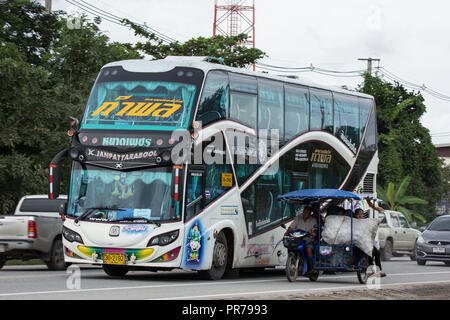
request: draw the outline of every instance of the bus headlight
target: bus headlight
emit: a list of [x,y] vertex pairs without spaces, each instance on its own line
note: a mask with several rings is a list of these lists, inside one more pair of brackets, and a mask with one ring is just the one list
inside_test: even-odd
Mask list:
[[84,244],[84,243],[80,235],[77,233],[63,226],[62,233],[62,234],[67,241],[72,242],[76,241],[77,242]]
[[147,245],[148,246],[152,246],[156,245],[163,246],[167,245],[173,242],[177,239],[179,234],[179,230],[174,230],[176,231],[173,231],[156,236],[152,238],[151,238]]

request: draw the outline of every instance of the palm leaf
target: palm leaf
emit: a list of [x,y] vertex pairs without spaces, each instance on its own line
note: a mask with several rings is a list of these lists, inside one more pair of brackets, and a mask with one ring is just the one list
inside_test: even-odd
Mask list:
[[386,199],[391,210],[395,210],[396,205],[395,196],[395,186],[394,184],[390,182],[388,185],[387,191],[386,194]]
[[397,201],[400,204],[421,204],[425,205],[429,202],[425,200],[414,196],[403,196],[402,198],[398,198]]
[[395,195],[397,201],[403,197],[410,183],[411,179],[411,177],[409,176],[405,176],[402,181],[401,181],[399,186]]
[[414,211],[401,206],[400,207],[399,205],[398,210],[404,214],[408,221],[413,221],[413,219],[419,220],[420,222],[425,223],[427,222],[425,218],[420,214]]

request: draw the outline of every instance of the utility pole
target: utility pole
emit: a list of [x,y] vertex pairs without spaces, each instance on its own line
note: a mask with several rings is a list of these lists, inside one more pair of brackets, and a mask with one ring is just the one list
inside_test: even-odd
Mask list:
[[52,9],[51,10],[52,4],[52,0],[45,0],[45,5],[46,13],[49,14],[51,13]]
[[370,75],[372,75],[372,62],[375,61],[380,62],[380,59],[372,58],[368,57],[370,58],[360,58],[357,60],[363,61],[367,61],[367,73]]

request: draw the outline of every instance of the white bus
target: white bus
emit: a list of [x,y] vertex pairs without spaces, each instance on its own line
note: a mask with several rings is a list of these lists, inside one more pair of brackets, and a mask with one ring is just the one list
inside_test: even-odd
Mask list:
[[287,252],[282,243],[284,228],[295,216],[295,209],[277,201],[277,197],[290,191],[308,188],[336,188],[374,193],[378,162],[375,103],[373,97],[353,91],[322,86],[293,79],[252,72],[208,62],[199,57],[169,57],[162,60],[131,60],[109,63],[102,68],[95,83],[79,126],[75,131],[69,148],[57,154],[50,165],[49,198],[58,198],[60,182],[60,160],[66,156],[72,158],[72,165],[68,201],[61,213],[64,217],[63,242],[66,262],[75,263],[101,264],[106,274],[123,277],[130,269],[167,270],[175,268],[199,271],[205,278],[218,279],[241,268],[262,268],[285,265]]

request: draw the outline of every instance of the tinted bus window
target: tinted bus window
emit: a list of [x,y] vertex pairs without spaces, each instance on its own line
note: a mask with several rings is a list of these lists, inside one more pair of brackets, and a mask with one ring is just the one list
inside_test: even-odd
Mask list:
[[134,72],[129,72],[119,68],[112,67],[102,69],[89,98],[81,123],[81,128],[89,129],[138,130],[173,130],[179,128],[187,128],[192,108],[197,104],[199,89],[203,79],[203,72],[192,68],[175,68],[169,72],[156,73]]
[[257,92],[257,82],[255,77],[248,76],[236,74],[234,73],[229,73],[230,85],[230,89],[233,90],[239,91],[256,94]]
[[205,196],[205,204],[207,205],[213,201],[218,197],[230,189],[230,188],[235,186],[231,165],[231,161],[228,157],[222,133],[218,133],[213,136],[214,141],[206,146],[203,153],[205,156],[206,171],[205,176],[205,188],[204,192]]
[[236,121],[240,122],[251,127],[252,128],[257,129],[257,96],[252,94],[237,92],[231,92],[230,97],[230,105],[229,118]]
[[257,137],[248,135],[247,134],[232,130],[228,130],[226,134],[231,153],[233,158],[233,162],[236,174],[237,181],[240,186],[262,165],[258,160]]
[[285,188],[284,193],[300,189],[317,188],[338,188],[343,182],[346,177],[350,167],[344,159],[332,148],[328,144],[321,142],[310,142],[299,145],[287,153],[281,158],[280,162],[285,171],[284,184]]
[[285,140],[289,140],[301,133],[308,131],[309,123],[309,92],[307,88],[286,85],[285,88]]
[[331,92],[323,90],[315,89],[310,89],[311,114],[310,127],[311,130],[323,130],[333,132],[333,114],[332,99]]
[[225,72],[215,71],[211,71],[207,77],[198,109],[197,113],[196,120],[201,121],[203,126],[214,121],[226,118],[226,115],[228,107],[228,74]]
[[258,126],[258,130],[262,129],[271,130],[279,130],[279,136],[282,137],[283,131],[283,120],[284,116],[283,109],[283,87],[282,83],[275,81],[271,81],[260,79],[258,79]]
[[195,170],[190,170],[188,173],[186,189],[186,202],[185,221],[190,219],[202,211],[204,207],[204,196],[203,198],[204,190],[204,180],[203,178],[204,172],[199,171]]
[[350,150],[354,153],[356,153],[359,146],[359,136],[360,130],[358,98],[342,94],[336,93],[334,95],[334,134],[345,143]]
[[360,134],[361,140],[364,133],[367,123],[368,118],[372,107],[372,99],[370,99],[362,98],[358,97],[360,113]]

